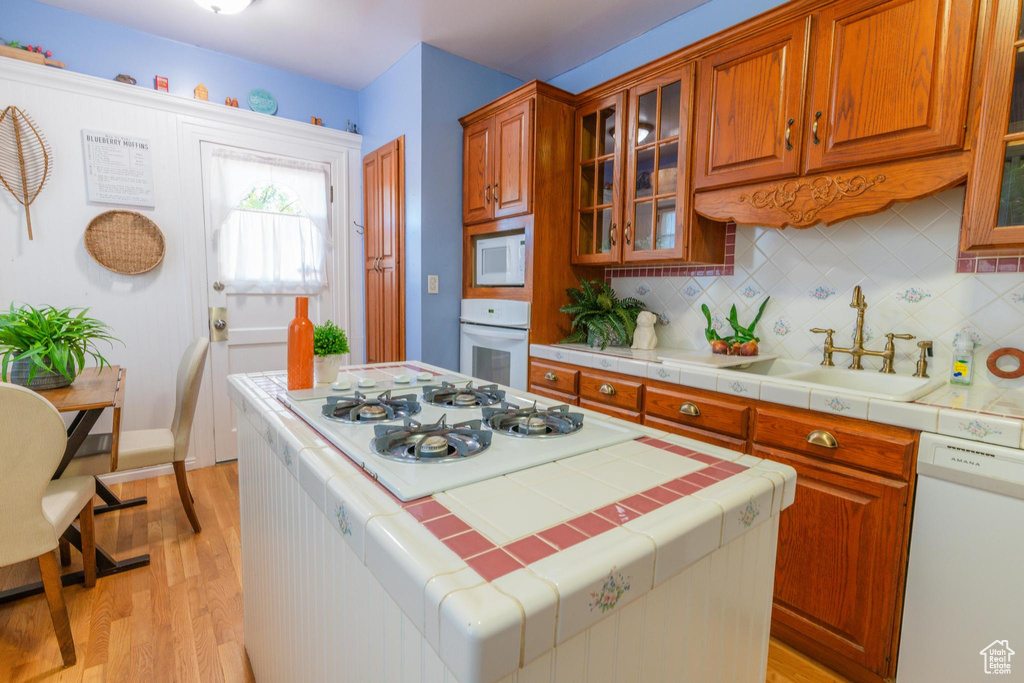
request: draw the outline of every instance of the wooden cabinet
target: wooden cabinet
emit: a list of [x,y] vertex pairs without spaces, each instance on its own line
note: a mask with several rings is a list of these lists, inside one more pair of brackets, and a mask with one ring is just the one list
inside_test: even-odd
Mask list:
[[622,261],[627,262],[655,261],[670,259],[680,260],[686,257],[686,232],[690,228],[689,175],[691,109],[693,94],[693,64],[687,64],[630,88],[628,96],[629,105]]
[[488,118],[467,126],[464,130],[463,161],[463,223],[474,223],[490,220],[493,215],[493,208],[491,204],[491,187],[493,175],[493,156],[494,118]]
[[649,385],[646,390],[645,412],[648,417],[654,416],[668,422],[683,426],[720,433],[743,441],[747,439],[750,409],[746,404],[730,399],[723,395],[713,396],[709,393],[683,387],[677,389],[668,389]]
[[780,517],[772,634],[854,680],[881,680],[891,677],[894,669],[903,577],[906,560],[909,484],[789,452],[754,445],[753,455],[794,467],[798,473],[794,504]]
[[533,129],[532,114],[533,100],[526,100],[481,120],[464,127],[463,162],[463,222],[468,224],[528,213],[530,209]]
[[960,148],[963,142],[973,37],[973,0],[853,0],[829,4],[814,15],[814,58],[804,141],[807,172],[831,168],[898,159]]
[[802,19],[763,31],[700,58],[698,114],[695,143],[694,186],[700,189],[796,175],[800,172],[800,143],[804,126],[803,110],[809,19]]
[[404,136],[390,142],[367,155],[363,160],[363,216],[365,253],[364,266],[367,362],[372,363],[405,360],[404,301]]
[[581,371],[579,378],[579,392],[581,400],[581,406],[583,401],[600,406],[626,411],[637,416],[642,406],[643,396],[643,384],[635,380],[596,371]]
[[622,209],[622,189],[621,172],[624,146],[622,133],[626,93],[620,92],[582,106],[576,110],[575,139],[575,184],[573,244],[573,262],[583,264],[610,264],[621,260],[620,222]]
[[1024,248],[1024,33],[1020,0],[994,0],[990,21],[984,28],[988,41],[982,53],[986,65],[982,78],[980,112],[971,171],[968,178],[960,246],[965,252],[989,249]]
[[542,388],[560,393],[564,395],[570,395],[574,396],[578,393],[579,371],[561,366],[537,360],[533,360],[530,365],[529,377],[532,388]]

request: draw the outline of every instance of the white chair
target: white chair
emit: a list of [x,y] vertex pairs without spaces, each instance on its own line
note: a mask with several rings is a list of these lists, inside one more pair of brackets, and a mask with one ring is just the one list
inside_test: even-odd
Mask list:
[[54,553],[60,538],[77,516],[80,521],[85,587],[92,587],[96,580],[95,543],[92,500],[95,490],[95,480],[89,476],[64,477],[57,480],[51,479],[63,456],[67,439],[64,422],[53,405],[33,391],[9,383],[0,383],[0,567],[37,558],[47,602],[65,666],[72,666],[76,660],[75,648],[63,595],[60,572]]
[[199,338],[189,345],[180,361],[177,373],[175,410],[170,429],[153,429],[120,432],[117,459],[113,461],[110,450],[110,435],[90,435],[83,444],[78,455],[72,459],[62,476],[99,475],[115,471],[119,472],[168,463],[173,464],[179,495],[187,517],[195,532],[201,532],[201,526],[194,507],[194,500],[187,482],[185,464],[198,397],[209,341],[205,338]]

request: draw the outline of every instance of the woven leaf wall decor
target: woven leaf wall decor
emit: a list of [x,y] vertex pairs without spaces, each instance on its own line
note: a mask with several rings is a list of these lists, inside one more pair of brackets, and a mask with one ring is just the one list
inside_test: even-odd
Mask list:
[[18,107],[9,106],[0,113],[0,182],[25,208],[29,240],[32,240],[32,227],[29,207],[38,195],[51,175],[51,153],[50,148],[35,122]]

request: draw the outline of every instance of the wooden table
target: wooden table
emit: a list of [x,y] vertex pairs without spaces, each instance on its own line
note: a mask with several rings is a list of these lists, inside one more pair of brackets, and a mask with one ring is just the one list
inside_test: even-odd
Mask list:
[[[113,428],[108,440],[111,456],[111,471],[116,470],[121,413],[125,386],[126,371],[117,365],[98,370],[93,368],[86,369],[71,386],[37,392],[49,401],[62,413],[77,412],[67,430],[68,438],[64,454],[52,478],[59,479],[75,456],[95,453],[79,453],[86,438],[106,407],[113,410]],[[118,561],[97,544],[96,548],[97,576],[101,577],[149,565],[150,559],[148,554]],[[106,504],[94,508],[95,515],[147,503],[145,497],[121,501],[100,479],[96,477],[96,493]],[[41,581],[0,592],[0,604],[43,592]],[[81,551],[80,529],[73,523],[62,537]],[[62,575],[63,586],[84,582],[84,572],[78,571]]]

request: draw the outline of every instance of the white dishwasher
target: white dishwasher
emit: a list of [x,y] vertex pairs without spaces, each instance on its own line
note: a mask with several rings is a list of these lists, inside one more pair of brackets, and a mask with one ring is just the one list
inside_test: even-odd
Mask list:
[[991,680],[990,674],[996,674],[999,680],[1024,681],[1024,451],[934,434],[922,434],[919,451],[917,487],[897,672],[897,683],[935,683]]

